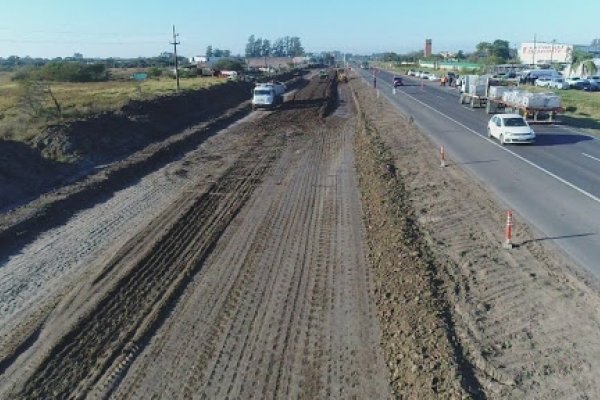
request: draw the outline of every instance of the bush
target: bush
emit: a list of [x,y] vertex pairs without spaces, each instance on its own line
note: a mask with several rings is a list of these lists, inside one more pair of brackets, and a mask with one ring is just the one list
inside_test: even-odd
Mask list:
[[244,65],[241,61],[230,59],[225,59],[217,62],[213,67],[214,70],[221,71],[235,71],[239,72],[244,71]]
[[161,68],[157,67],[152,67],[148,72],[149,76],[156,78],[157,78],[163,75],[163,71]]
[[104,64],[85,64],[77,62],[71,62],[58,61],[51,62],[41,67],[36,67],[24,69],[17,72],[13,78],[15,80],[34,80],[60,82],[96,82],[107,81],[109,78],[109,74]]

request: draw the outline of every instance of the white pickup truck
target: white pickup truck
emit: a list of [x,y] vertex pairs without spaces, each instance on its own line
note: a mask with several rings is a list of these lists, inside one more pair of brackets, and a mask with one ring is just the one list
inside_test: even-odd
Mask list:
[[268,83],[257,83],[253,91],[252,106],[253,109],[262,108],[273,108],[282,103],[283,103],[283,95],[286,90],[286,86],[281,82],[270,82]]

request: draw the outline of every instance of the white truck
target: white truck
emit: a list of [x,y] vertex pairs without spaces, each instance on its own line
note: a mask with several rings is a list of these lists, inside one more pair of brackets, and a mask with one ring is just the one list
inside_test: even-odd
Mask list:
[[262,108],[273,108],[282,103],[283,103],[283,95],[287,87],[281,82],[270,82],[268,83],[257,83],[253,91],[252,106],[253,109]]

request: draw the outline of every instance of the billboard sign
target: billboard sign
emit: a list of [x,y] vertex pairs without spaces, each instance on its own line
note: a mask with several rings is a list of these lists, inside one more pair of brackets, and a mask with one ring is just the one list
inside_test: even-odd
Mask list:
[[537,42],[539,43],[522,43],[518,53],[521,62],[525,64],[549,64],[553,62],[564,63],[570,63],[572,59],[573,46],[564,44]]

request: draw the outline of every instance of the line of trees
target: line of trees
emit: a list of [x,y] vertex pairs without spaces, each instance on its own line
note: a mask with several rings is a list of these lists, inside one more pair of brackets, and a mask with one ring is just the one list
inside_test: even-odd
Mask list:
[[229,50],[223,50],[216,48],[214,48],[214,50],[212,45],[207,46],[205,57],[230,57],[231,55],[231,51]]
[[246,57],[264,57],[268,56],[281,57],[290,57],[301,56],[305,54],[300,38],[295,36],[291,37],[287,36],[279,38],[272,42],[268,39],[257,38],[253,35],[251,35],[248,40],[245,50]]
[[106,65],[98,63],[94,64],[86,64],[79,62],[53,61],[39,67],[32,67],[24,68],[18,71],[12,79],[17,80],[59,82],[97,82],[109,80],[109,74]]

